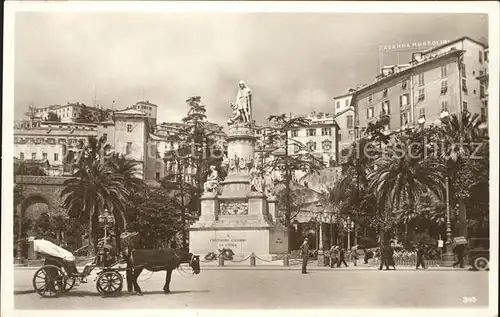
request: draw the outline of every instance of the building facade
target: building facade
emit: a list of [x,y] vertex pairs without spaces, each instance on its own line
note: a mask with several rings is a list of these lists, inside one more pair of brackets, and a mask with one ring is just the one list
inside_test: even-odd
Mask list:
[[459,113],[464,110],[480,114],[485,107],[480,95],[480,82],[476,77],[487,68],[484,58],[486,46],[469,38],[465,37],[424,52],[414,53],[411,62],[406,65],[397,65],[383,68],[375,82],[360,89],[355,92],[352,99],[352,104],[355,108],[356,122],[361,129],[366,128],[369,122],[374,122],[383,115],[390,116],[390,122],[387,128],[392,131],[402,129],[419,124],[438,124],[442,113]]
[[351,104],[351,102],[355,89],[350,89],[348,93],[343,95],[337,96],[333,98],[334,104],[334,118],[337,123],[339,127],[338,134],[339,151],[349,147],[355,140],[354,121],[355,123],[354,116],[355,118],[354,108]]
[[110,114],[112,112],[108,109],[86,106],[85,104],[81,104],[77,102],[78,103],[68,103],[65,105],[53,105],[45,107],[39,108],[35,108],[35,114],[39,119],[43,120],[47,120],[50,112],[55,113],[61,120],[61,122],[75,122],[84,107],[91,113],[94,118],[99,118],[99,113],[102,111],[106,111]]

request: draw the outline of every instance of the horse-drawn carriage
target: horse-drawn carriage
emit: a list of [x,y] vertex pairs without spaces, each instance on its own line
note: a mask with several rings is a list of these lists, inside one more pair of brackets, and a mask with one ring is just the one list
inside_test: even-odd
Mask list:
[[[37,270],[33,278],[33,287],[37,293],[44,297],[56,297],[72,289],[78,283],[86,283],[88,277],[94,270],[98,269],[95,280],[97,290],[103,297],[120,293],[123,287],[123,277],[121,272],[126,272],[127,289],[130,293],[133,289],[137,294],[142,295],[142,291],[137,280],[143,269],[153,272],[166,271],[167,275],[163,289],[166,294],[170,292],[169,287],[173,269],[179,269],[181,264],[189,264],[194,274],[200,274],[200,265],[199,256],[184,250],[176,250],[168,248],[158,250],[136,249],[134,243],[139,234],[126,232],[120,236],[124,249],[119,257],[110,254],[111,248],[103,244],[92,263],[86,264],[81,273],[77,270],[74,254],[46,240],[34,240],[35,251],[46,258],[43,266]],[[119,260],[123,261],[123,264]]]
[[72,289],[77,284],[87,282],[87,277],[97,268],[98,270],[96,278],[96,288],[99,293],[104,296],[112,295],[121,292],[123,285],[123,278],[120,272],[126,270],[125,268],[116,267],[115,259],[109,255],[109,250],[105,247],[100,248],[92,263],[86,264],[81,273],[77,269],[74,255],[70,252],[46,240],[40,240],[34,240],[34,250],[39,254],[45,258],[44,265],[36,271],[33,277],[33,287],[36,292],[43,297],[56,297]]

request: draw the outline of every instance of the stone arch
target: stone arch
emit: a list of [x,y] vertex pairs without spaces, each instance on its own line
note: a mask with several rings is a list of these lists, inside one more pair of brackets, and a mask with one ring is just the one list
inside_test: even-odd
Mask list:
[[42,203],[47,205],[48,210],[52,209],[51,208],[51,203],[50,199],[41,194],[31,194],[24,198],[20,205],[20,210],[18,211],[22,212],[23,217],[27,217],[33,219],[34,219],[38,218],[39,214],[35,217],[29,217],[30,215],[26,213],[27,209],[32,205]]

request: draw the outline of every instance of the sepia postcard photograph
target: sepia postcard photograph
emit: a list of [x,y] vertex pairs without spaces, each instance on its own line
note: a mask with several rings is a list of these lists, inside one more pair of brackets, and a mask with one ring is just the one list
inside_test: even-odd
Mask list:
[[495,2],[261,2],[7,1],[4,6],[2,176],[2,316],[174,315],[244,315],[377,316],[498,316],[498,170],[499,4]]

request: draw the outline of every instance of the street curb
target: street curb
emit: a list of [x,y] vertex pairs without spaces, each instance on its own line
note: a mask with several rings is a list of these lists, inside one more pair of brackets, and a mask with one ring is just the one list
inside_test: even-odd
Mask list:
[[[248,271],[263,270],[286,271],[297,271],[301,270],[301,265],[291,266],[287,267],[281,266],[254,266],[256,267],[248,266],[202,266],[200,270],[243,270]],[[380,271],[375,267],[367,267],[345,268],[316,267],[312,266],[308,266],[307,270],[310,271],[347,271],[351,272],[360,271],[372,271],[376,272]],[[394,270],[389,271],[469,271],[468,269],[437,267],[425,269],[421,269],[417,270],[411,267],[401,267]],[[14,270],[35,270],[40,267],[24,267],[14,267]],[[83,270],[83,267],[78,267],[79,271]],[[387,271],[385,270],[379,270],[381,271]]]

